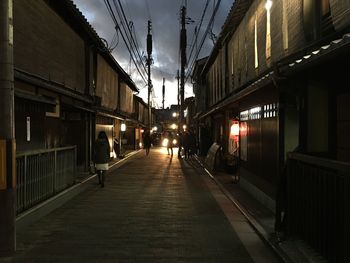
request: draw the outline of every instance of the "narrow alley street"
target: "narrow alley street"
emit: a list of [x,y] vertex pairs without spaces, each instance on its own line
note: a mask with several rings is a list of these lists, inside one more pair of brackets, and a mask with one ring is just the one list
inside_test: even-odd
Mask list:
[[13,258],[8,258],[3,262],[200,262],[267,262],[271,263],[279,261],[267,245],[261,241],[242,215],[212,181],[200,171],[199,165],[193,160],[184,160],[169,156],[164,148],[152,148],[150,155],[146,156],[143,150],[124,162],[122,166],[110,173],[106,180],[105,188],[100,188],[97,183],[97,179],[91,180],[89,188],[57,210],[17,234],[17,252]]

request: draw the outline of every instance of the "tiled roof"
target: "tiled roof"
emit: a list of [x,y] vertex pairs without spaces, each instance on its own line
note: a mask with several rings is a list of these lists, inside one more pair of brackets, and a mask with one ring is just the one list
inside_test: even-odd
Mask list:
[[321,46],[322,47],[318,48],[311,52],[299,58],[292,62],[288,63],[287,68],[284,68],[284,70],[292,70],[300,67],[318,59],[325,56],[330,55],[336,51],[343,48],[348,47],[349,47],[350,43],[350,33],[348,33],[344,35],[343,34],[342,38],[331,41],[329,44]]

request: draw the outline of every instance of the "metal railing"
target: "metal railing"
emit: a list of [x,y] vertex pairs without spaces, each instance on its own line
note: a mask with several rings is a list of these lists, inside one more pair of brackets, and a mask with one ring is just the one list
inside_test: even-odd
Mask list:
[[45,150],[41,150],[19,153],[16,156],[17,186],[17,205],[16,212],[18,214],[53,196],[59,192],[74,184],[76,176],[76,146],[69,147],[57,148]]
[[350,202],[349,194],[350,168],[350,164],[291,152],[288,156],[287,169],[287,208],[286,212],[287,224],[287,231],[289,235],[296,236],[304,240],[323,256],[330,262],[350,262],[346,260],[346,249],[350,222],[349,218]]

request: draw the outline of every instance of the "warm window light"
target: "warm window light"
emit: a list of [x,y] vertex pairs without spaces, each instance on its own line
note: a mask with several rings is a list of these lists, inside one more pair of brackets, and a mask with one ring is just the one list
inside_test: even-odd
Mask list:
[[272,2],[271,0],[267,0],[265,7],[267,11],[266,20],[267,18],[266,25],[266,59],[270,59],[271,55],[271,30],[270,15],[270,10],[272,6]]
[[121,130],[122,132],[126,131],[126,125],[127,124],[123,123],[121,125]]
[[265,5],[266,10],[270,10],[272,6],[273,3],[272,0],[267,0],[266,4]]
[[254,49],[255,65],[256,70],[259,66],[258,53],[258,31],[257,33],[258,29],[257,20],[257,15],[255,15],[255,21],[254,32],[255,30],[254,39]]
[[256,107],[252,108],[249,110],[250,114],[254,114],[262,112],[261,111],[261,107]]
[[177,127],[177,125],[176,124],[172,124],[171,127],[171,128],[175,130]]
[[183,130],[186,130],[187,129],[187,125],[183,125]]

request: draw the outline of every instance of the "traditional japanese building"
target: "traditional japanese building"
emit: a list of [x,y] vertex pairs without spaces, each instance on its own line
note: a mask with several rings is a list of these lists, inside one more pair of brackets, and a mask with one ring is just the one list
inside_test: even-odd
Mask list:
[[[68,0],[58,1],[41,0],[35,1],[23,0],[13,2],[14,31],[15,127],[17,150],[17,214],[46,199],[74,183],[79,173],[88,173],[92,164],[94,141],[99,131],[105,130],[109,138],[111,149],[111,158],[113,155],[113,139],[120,136],[120,127],[122,123],[139,122],[135,117],[134,96],[138,91],[136,85],[113,57],[101,39],[72,1]],[[136,139],[129,141],[134,144],[131,148],[135,148]]]
[[[350,55],[349,37],[350,27],[349,15],[350,5],[343,1],[329,0],[254,1],[250,0],[235,0],[216,44],[203,69],[195,71],[196,89],[206,96],[207,108],[198,112],[198,128],[206,127],[213,141],[222,146],[223,152],[222,164],[228,155],[238,155],[239,162],[240,185],[276,213],[276,229],[284,228],[287,233],[305,240],[332,262],[345,262],[345,238],[349,233],[349,198],[350,145],[347,133],[349,129],[349,82],[344,66]],[[239,134],[232,134],[235,123],[239,123]],[[332,231],[327,229],[327,222],[332,222]]]

